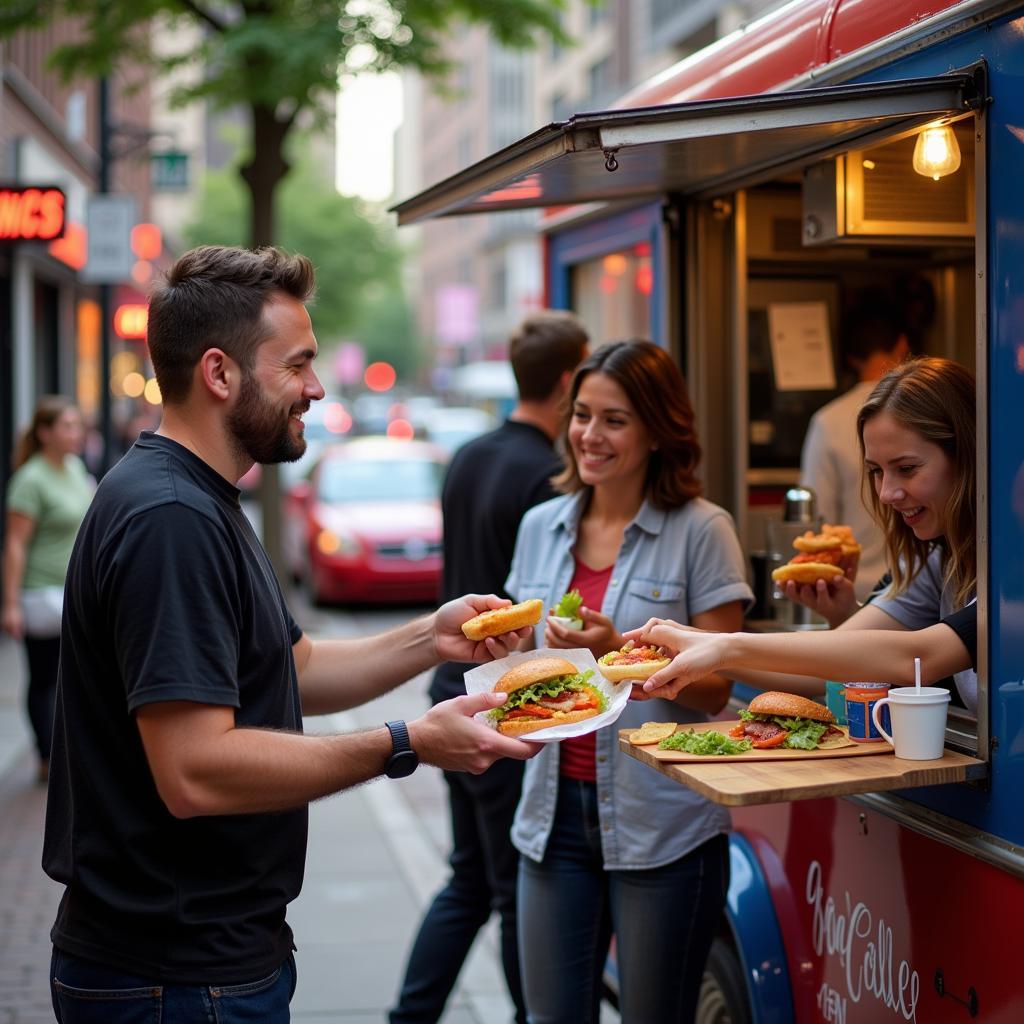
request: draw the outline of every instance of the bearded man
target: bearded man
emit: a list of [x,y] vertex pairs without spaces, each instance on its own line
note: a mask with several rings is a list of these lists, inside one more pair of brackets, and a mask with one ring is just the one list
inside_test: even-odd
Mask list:
[[403,777],[421,762],[480,773],[500,757],[529,758],[537,746],[502,736],[473,719],[475,713],[501,703],[494,695],[464,696],[437,705],[420,718],[348,735],[303,736],[301,715],[337,712],[374,698],[442,660],[479,661],[502,656],[520,640],[516,633],[474,644],[462,635],[461,624],[479,612],[508,602],[476,594],[450,601],[433,614],[372,638],[310,641],[290,616],[271,565],[240,506],[236,482],[253,464],[295,460],[304,452],[302,414],[325,394],[312,367],[318,350],[306,307],[315,279],[309,260],[279,251],[204,247],[183,255],[151,297],[148,344],[163,399],[163,417],[102,481],[79,533],[68,573],[43,860],[46,873],[66,886],[53,929],[52,994],[57,1021],[287,1021],[296,978],[285,908],[302,886],[309,801],[381,775]]

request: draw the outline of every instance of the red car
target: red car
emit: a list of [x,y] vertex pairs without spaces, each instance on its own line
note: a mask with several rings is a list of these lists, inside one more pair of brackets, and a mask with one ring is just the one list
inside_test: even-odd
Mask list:
[[307,479],[293,486],[287,495],[285,543],[290,569],[305,583],[314,602],[434,602],[439,596],[442,566],[442,531],[440,493],[445,465],[444,452],[426,442],[364,437],[325,448]]

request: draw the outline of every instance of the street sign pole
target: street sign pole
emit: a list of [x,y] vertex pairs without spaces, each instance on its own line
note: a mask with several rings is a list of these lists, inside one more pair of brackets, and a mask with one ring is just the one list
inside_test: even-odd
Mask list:
[[[110,383],[111,341],[110,335],[111,303],[111,285],[103,281],[99,287],[100,325],[100,393],[102,451],[99,472],[101,478],[111,466],[113,438],[112,421],[112,399]],[[99,79],[98,98],[99,157],[98,192],[103,195],[109,192],[110,160],[109,79],[104,76]]]

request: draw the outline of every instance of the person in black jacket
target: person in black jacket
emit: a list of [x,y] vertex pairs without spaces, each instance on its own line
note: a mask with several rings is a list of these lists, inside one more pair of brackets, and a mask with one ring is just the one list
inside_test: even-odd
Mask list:
[[[556,495],[549,481],[562,467],[553,445],[560,421],[559,412],[573,371],[587,354],[588,336],[576,316],[565,312],[541,311],[526,318],[509,340],[509,356],[517,383],[519,401],[506,422],[497,429],[471,441],[455,452],[443,487],[444,557],[443,599],[466,590],[504,595],[503,585],[509,571],[519,523],[528,509]],[[476,935],[494,911],[500,914],[502,963],[518,1023],[525,1024],[526,1015],[521,988],[516,935],[515,893],[518,856],[509,835],[522,783],[522,765],[505,760],[472,779],[447,771],[453,838],[450,878],[429,907],[411,951],[397,1005],[390,1014],[391,1024],[423,1024],[438,1021]],[[431,698],[437,703],[465,692],[463,674],[471,665],[447,661],[438,668],[431,685]]]

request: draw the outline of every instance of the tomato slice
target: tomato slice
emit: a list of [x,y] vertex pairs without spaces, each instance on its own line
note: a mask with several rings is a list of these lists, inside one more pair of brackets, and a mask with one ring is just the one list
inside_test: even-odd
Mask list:
[[583,710],[593,708],[598,706],[597,702],[592,698],[585,698],[578,701],[573,705],[573,710]]
[[752,741],[752,747],[756,749],[769,749],[779,746],[785,742],[788,735],[784,730],[776,735],[765,739]]
[[741,722],[731,729],[728,734],[734,737],[743,737],[745,733],[744,724]]
[[507,719],[525,718],[546,718],[553,717],[554,711],[537,704],[530,703],[509,711],[504,717]]

